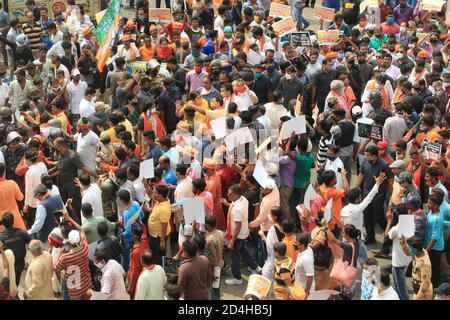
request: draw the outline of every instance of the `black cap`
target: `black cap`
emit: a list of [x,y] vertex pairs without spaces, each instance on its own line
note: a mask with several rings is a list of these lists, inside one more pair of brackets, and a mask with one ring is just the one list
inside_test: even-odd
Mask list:
[[345,117],[346,115],[346,111],[343,109],[335,109],[334,111],[333,109],[333,114],[337,116]]

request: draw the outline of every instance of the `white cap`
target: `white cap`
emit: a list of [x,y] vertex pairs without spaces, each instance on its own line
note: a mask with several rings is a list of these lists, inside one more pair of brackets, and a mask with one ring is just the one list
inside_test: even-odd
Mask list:
[[359,106],[354,106],[352,109],[352,115],[354,116],[358,116],[362,114],[362,108]]
[[79,245],[80,241],[80,235],[79,231],[75,230],[73,230],[69,233],[68,238],[69,242],[73,245]]
[[277,165],[275,163],[271,162],[267,164],[266,164],[265,168],[268,174],[271,175],[275,175],[277,173],[278,169]]
[[160,64],[156,59],[152,59],[147,63],[147,67],[150,69],[153,69],[161,65]]
[[81,74],[78,68],[76,68],[72,71],[72,75],[75,76],[80,75]]

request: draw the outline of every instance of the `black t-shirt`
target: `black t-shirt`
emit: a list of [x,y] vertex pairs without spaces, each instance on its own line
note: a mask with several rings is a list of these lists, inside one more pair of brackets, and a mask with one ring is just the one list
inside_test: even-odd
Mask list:
[[256,188],[254,189],[248,190],[244,193],[244,197],[248,200],[249,204],[248,213],[248,217],[249,221],[253,221],[254,220],[255,210],[255,204],[260,203],[260,193],[258,189]]
[[358,0],[344,0],[343,3],[343,9],[342,13],[344,18],[344,22],[349,25],[356,25],[358,21],[359,9],[360,1]]
[[200,25],[203,26],[211,26],[213,25],[214,15],[214,10],[212,9],[207,9],[209,10],[202,9],[199,15],[200,21]]
[[10,249],[14,254],[16,262],[22,261],[23,262],[26,255],[26,246],[33,238],[26,232],[20,229],[16,228],[10,228],[0,233],[0,239],[4,244],[6,249]]
[[71,188],[75,188],[74,179],[78,177],[78,170],[81,170],[84,166],[78,154],[72,150],[68,149],[64,155],[60,157],[57,164],[58,170],[58,178],[59,186],[67,189]]
[[260,104],[263,105],[269,102],[268,96],[269,92],[272,92],[273,90],[272,84],[270,80],[267,76],[263,75],[260,78],[255,80],[254,84],[251,89],[255,93],[258,98]]
[[314,79],[314,82],[313,86],[316,86],[316,101],[321,101],[325,102],[326,97],[330,91],[330,86],[335,77],[335,71],[333,70],[327,73],[325,73],[322,68],[316,75]]

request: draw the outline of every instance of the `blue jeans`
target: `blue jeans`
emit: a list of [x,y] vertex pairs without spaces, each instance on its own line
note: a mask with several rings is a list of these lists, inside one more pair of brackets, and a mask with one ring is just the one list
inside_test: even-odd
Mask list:
[[255,251],[254,257],[255,261],[260,261],[259,256],[261,255],[259,252],[259,243],[261,242],[261,238],[259,237],[258,232],[252,231],[250,231],[249,234],[249,238],[254,247]]
[[71,300],[68,290],[66,281],[67,280],[63,279],[61,281],[61,293],[63,300]]
[[246,247],[245,240],[241,239],[236,239],[233,249],[231,252],[231,268],[232,274],[235,279],[241,279],[240,262],[241,255],[244,260],[251,269],[256,269],[257,265],[255,261]]
[[394,283],[394,288],[397,293],[399,296],[400,300],[409,300],[408,290],[407,288],[405,276],[406,268],[408,267],[392,267],[392,272]]
[[[166,9],[167,8],[171,9],[169,8],[171,8],[170,1],[171,0],[165,0]],[[161,0],[156,0],[156,8],[161,8]]]
[[125,272],[128,272],[129,267],[130,263],[130,255],[131,245],[126,243],[122,243],[122,247],[123,247],[121,264]]

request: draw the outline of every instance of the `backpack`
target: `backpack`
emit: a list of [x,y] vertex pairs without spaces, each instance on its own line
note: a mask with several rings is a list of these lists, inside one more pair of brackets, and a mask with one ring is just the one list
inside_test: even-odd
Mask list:
[[328,245],[328,241],[326,232],[325,231],[326,240],[325,245],[320,244],[319,247],[313,250],[314,256],[314,266],[327,268],[331,265],[332,259],[332,251],[330,247]]

